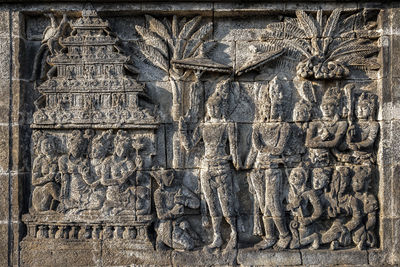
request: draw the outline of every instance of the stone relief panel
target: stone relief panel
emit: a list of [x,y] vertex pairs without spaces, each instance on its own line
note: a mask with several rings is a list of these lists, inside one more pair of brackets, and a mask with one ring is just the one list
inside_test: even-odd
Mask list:
[[[23,216],[29,232],[24,241],[40,239],[81,240],[131,240],[139,250],[173,251],[230,258],[239,249],[280,251],[302,249],[369,249],[379,247],[379,202],[377,195],[379,178],[377,154],[380,125],[378,121],[379,93],[373,77],[381,67],[377,59],[380,49],[376,10],[297,11],[292,14],[275,15],[263,30],[256,29],[260,40],[233,43],[236,54],[220,63],[214,53],[227,44],[213,40],[214,23],[209,17],[189,17],[145,15],[141,24],[128,25],[141,41],[122,44],[107,22],[89,5],[78,18],[72,19],[64,15],[58,24],[53,14],[48,15],[51,24],[44,31],[41,45],[35,57],[32,80],[41,95],[35,102],[32,127],[32,186],[29,213]],[[159,69],[168,79],[151,86],[138,82],[142,63]],[[125,53],[122,46],[136,53]],[[157,157],[167,158],[167,163]]]

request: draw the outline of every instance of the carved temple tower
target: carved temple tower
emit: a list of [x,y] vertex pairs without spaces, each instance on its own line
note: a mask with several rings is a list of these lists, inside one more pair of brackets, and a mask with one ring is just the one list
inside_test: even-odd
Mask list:
[[83,17],[70,24],[72,28],[71,36],[60,39],[61,51],[49,59],[48,63],[52,66],[48,74],[49,79],[38,87],[39,92],[44,95],[37,102],[38,111],[34,115],[34,128],[40,127],[51,128],[55,127],[64,128],[83,128],[87,127],[100,128],[135,128],[139,125],[152,128],[157,122],[147,109],[141,109],[138,104],[140,95],[145,97],[144,86],[126,74],[135,74],[135,68],[129,65],[130,60],[129,56],[124,56],[117,45],[118,39],[109,30],[108,22],[99,18],[94,10],[86,10],[82,12]]

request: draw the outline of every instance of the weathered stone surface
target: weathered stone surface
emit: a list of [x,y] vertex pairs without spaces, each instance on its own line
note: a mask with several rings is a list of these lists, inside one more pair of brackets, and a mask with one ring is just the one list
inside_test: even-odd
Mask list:
[[317,266],[379,266],[400,264],[399,243],[400,199],[398,195],[399,173],[400,82],[399,78],[400,12],[398,3],[374,2],[272,2],[242,3],[216,0],[209,2],[142,2],[46,3],[0,4],[0,265],[27,266]]

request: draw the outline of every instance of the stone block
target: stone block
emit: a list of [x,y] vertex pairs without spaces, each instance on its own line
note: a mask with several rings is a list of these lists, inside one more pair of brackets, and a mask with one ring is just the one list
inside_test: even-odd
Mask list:
[[368,255],[367,251],[348,250],[344,251],[317,250],[316,251],[308,250],[301,250],[302,263],[305,265],[313,265],[311,264],[318,265],[316,264],[322,265],[326,265],[326,266],[334,264],[343,265],[355,265],[368,264]]
[[172,265],[171,251],[159,252],[155,253],[152,247],[148,247],[138,244],[135,242],[112,240],[114,241],[107,240],[102,245],[102,252],[101,256],[102,264],[109,266],[146,265],[163,266]]
[[21,253],[20,266],[60,266],[64,265],[77,266],[98,266],[101,262],[101,247],[99,242],[89,241],[91,242],[63,240],[62,241],[53,239],[54,240],[22,241],[21,244]]
[[7,126],[2,125],[1,127],[0,125],[0,171],[1,173],[5,173],[9,170],[10,166],[9,167],[10,150],[9,152],[10,146],[9,127]]
[[398,35],[392,35],[391,38],[391,69],[392,75],[393,77],[398,78],[400,74],[400,70],[399,63],[400,65],[398,54],[399,56],[400,42],[400,34]]
[[303,264],[302,261],[302,257],[299,250],[284,251],[262,250],[262,251],[251,249],[239,249],[238,253],[237,262],[238,264],[247,266],[252,265],[278,266],[283,265],[299,265]]
[[0,265],[3,266],[9,266],[11,261],[9,261],[9,226],[7,222],[8,221],[2,221],[2,223],[0,223],[0,238],[1,236],[0,243]]
[[0,13],[0,36],[3,37],[9,37],[10,31],[10,11],[6,10],[2,10]]
[[236,250],[228,251],[224,253],[214,253],[203,250],[196,250],[192,252],[181,252],[175,251],[171,254],[172,260],[174,266],[209,266],[213,265],[222,266],[231,266],[235,264],[237,252]]
[[6,224],[9,219],[9,201],[10,203],[9,196],[9,174],[7,173],[4,173],[0,174],[0,221]]

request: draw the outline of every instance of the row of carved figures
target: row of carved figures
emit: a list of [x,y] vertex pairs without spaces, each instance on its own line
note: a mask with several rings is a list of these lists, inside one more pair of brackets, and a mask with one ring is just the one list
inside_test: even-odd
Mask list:
[[79,213],[85,210],[101,210],[105,214],[116,214],[124,210],[134,210],[136,215],[142,215],[150,213],[150,184],[146,176],[139,171],[143,166],[143,159],[140,151],[144,145],[144,138],[132,139],[122,130],[115,134],[111,131],[105,131],[93,138],[89,151],[89,141],[92,137],[86,132],[75,130],[70,133],[67,142],[68,153],[58,155],[57,146],[61,141],[54,136],[44,133],[38,139],[37,156],[34,161],[32,183],[35,187],[32,196],[32,206],[36,212],[51,210],[56,210],[60,212],[68,212]]
[[[380,125],[374,120],[376,105],[376,97],[368,92],[362,92],[356,102],[356,122],[352,117],[353,106],[348,106],[345,121],[342,114],[344,90],[334,87],[329,88],[323,95],[320,107],[323,118],[310,121],[311,115],[299,121],[298,138],[295,143],[290,143],[294,130],[285,120],[285,113],[290,108],[285,99],[282,84],[275,78],[264,89],[269,92],[261,92],[261,96],[268,95],[268,99],[262,97],[257,106],[258,120],[253,124],[252,141],[252,148],[244,166],[252,169],[249,174],[250,191],[253,195],[254,203],[254,219],[262,215],[264,230],[263,234],[255,219],[255,234],[261,235],[264,239],[255,246],[260,249],[266,249],[274,246],[279,249],[303,247],[312,243],[310,248],[315,249],[322,244],[329,244],[332,249],[350,245],[352,241],[360,249],[376,246],[374,228],[378,206],[375,197],[367,191],[375,160],[374,145]],[[230,225],[231,231],[230,238],[225,249],[229,250],[237,246],[237,231],[243,227],[237,206],[235,176],[230,166],[240,169],[242,165],[238,156],[237,147],[236,125],[227,119],[229,83],[221,83],[207,101],[206,105],[207,115],[204,123],[200,123],[192,133],[188,131],[183,117],[179,124],[181,145],[189,152],[202,141],[205,149],[200,166],[200,178],[201,190],[210,214],[213,231],[213,242],[206,247],[211,250],[220,248],[223,244],[221,229],[222,217]],[[289,189],[287,210],[291,213],[290,228],[283,204],[283,187],[285,177],[288,177]],[[303,154],[300,158],[290,157],[286,151],[290,146],[299,146],[298,154]],[[313,225],[324,218],[335,218],[330,227]],[[309,106],[305,105],[295,105],[293,113],[308,114],[303,110],[295,110]],[[299,165],[288,175],[284,175],[288,170],[289,163]],[[308,187],[309,171],[313,178],[313,188]],[[207,225],[207,217],[203,216],[203,225]],[[325,210],[329,210],[327,217],[321,213]],[[354,103],[350,93],[348,102]],[[179,231],[187,228],[174,226]],[[279,234],[275,235],[275,228]],[[348,189],[351,183],[352,190]]]

